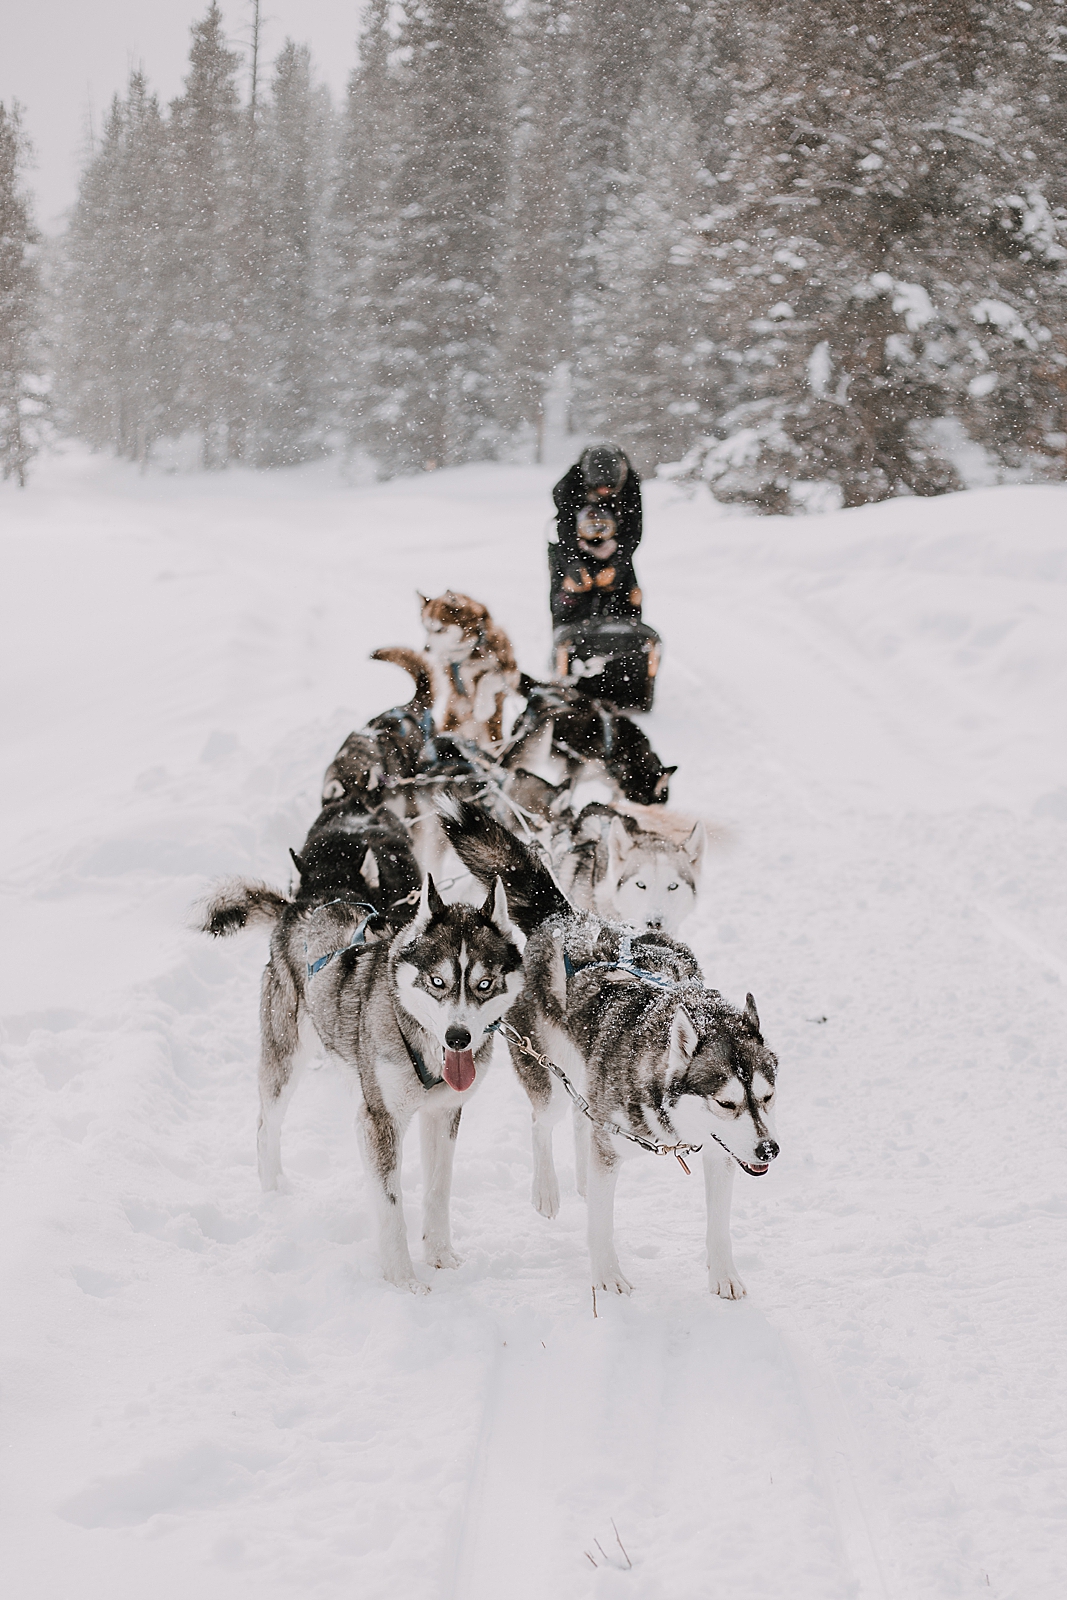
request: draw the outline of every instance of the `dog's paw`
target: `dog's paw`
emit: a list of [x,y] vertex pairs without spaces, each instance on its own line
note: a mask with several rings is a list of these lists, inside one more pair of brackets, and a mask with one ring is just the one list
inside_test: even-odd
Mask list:
[[405,1290],[417,1296],[422,1296],[430,1293],[430,1286],[419,1279],[415,1276],[413,1268],[409,1262],[406,1267],[399,1265],[393,1270],[385,1268],[384,1275],[387,1282],[398,1289]]
[[392,1278],[388,1280],[395,1287],[408,1292],[418,1297],[427,1296],[431,1291],[430,1286],[413,1276],[409,1278]]
[[560,1206],[560,1192],[558,1180],[554,1177],[540,1181],[535,1178],[531,1193],[532,1202],[536,1211],[545,1218],[552,1219],[558,1214]]
[[730,1300],[739,1300],[747,1295],[746,1287],[736,1274],[718,1274],[709,1270],[709,1287],[712,1294]]
[[601,1274],[594,1274],[593,1289],[599,1292],[615,1293],[628,1296],[632,1293],[633,1285],[624,1277],[619,1269]]
[[455,1269],[461,1265],[461,1259],[451,1246],[431,1247],[428,1243],[424,1252],[424,1259],[427,1265],[436,1269]]

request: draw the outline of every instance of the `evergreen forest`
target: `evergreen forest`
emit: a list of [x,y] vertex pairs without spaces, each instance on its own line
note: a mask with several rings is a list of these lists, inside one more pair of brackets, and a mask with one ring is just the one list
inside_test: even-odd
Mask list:
[[139,71],[114,103],[87,159],[69,224],[40,287],[12,117],[0,112],[0,408],[4,470],[23,474],[32,448],[16,420],[40,413],[40,360],[47,364],[49,426],[138,462],[159,458],[169,441],[191,442],[202,465],[277,467],[348,452],[387,475],[485,459],[536,460],[561,413],[571,433],[620,442],[640,468],[708,482],[717,497],[777,513],[959,488],[975,461],[992,478],[1063,478],[1067,437],[1067,4],[1056,0],[544,0],[369,0],[343,106],[333,105],[304,46],[288,41],[271,61],[227,41],[216,5],[194,26],[183,94],[163,107]]

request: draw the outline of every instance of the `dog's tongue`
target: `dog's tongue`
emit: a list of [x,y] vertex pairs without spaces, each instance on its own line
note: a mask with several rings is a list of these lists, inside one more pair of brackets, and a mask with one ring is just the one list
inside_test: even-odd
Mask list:
[[473,1054],[470,1050],[457,1051],[446,1048],[444,1055],[443,1075],[447,1084],[459,1093],[470,1088],[475,1079],[476,1071]]

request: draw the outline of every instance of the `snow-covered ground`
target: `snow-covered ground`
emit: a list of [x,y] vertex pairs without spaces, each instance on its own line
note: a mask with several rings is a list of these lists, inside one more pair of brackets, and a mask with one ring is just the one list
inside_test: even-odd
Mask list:
[[[409,693],[400,671],[366,660],[375,644],[419,641],[414,591],[456,586],[487,600],[529,670],[543,670],[548,639],[542,560],[550,470],[487,466],[353,489],[325,467],[269,476],[152,477],[77,452],[40,465],[27,492],[0,488],[4,673],[3,1014],[4,1591],[20,1600],[584,1599],[909,1600],[974,1595],[1043,1600],[1064,1590],[1065,1028],[1067,1021],[1067,489],[1003,488],[794,521],[735,518],[652,483],[639,571],[668,652],[649,732],[663,759],[680,763],[673,797],[717,826],[702,906],[685,929],[711,981],[737,1000],[751,987],[781,1064],[780,1159],[764,1181],[737,1180],[734,1233],[748,1302],[713,1302],[705,1290],[700,1179],[648,1158],[629,1163],[620,1186],[618,1247],[637,1292],[591,1312],[580,1203],[570,1182],[556,1223],[530,1209],[527,1110],[503,1055],[464,1118],[457,1161],[455,1233],[465,1264],[420,1302],[381,1281],[344,1083],[326,1066],[302,1084],[284,1133],[291,1193],[261,1197],[252,1165],[260,935],[217,946],[188,931],[189,906],[216,874],[247,871],[284,884],[329,758],[348,729]],[[419,1188],[414,1142],[405,1184]]]

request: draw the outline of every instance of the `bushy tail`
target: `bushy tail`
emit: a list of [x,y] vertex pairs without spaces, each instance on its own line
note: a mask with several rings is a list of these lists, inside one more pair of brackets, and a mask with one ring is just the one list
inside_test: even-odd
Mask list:
[[252,924],[272,924],[292,902],[278,891],[265,884],[235,878],[223,882],[197,909],[197,929],[217,937],[235,933]]
[[414,650],[404,647],[385,647],[372,652],[371,659],[388,662],[400,666],[410,674],[415,682],[415,688],[409,705],[412,712],[419,713],[432,708],[434,697],[433,683],[426,658]]
[[509,914],[516,925],[527,935],[553,915],[571,910],[571,906],[541,861],[533,851],[482,808],[452,796],[442,796],[437,803],[443,830],[465,866],[489,889],[500,876],[507,895]]

